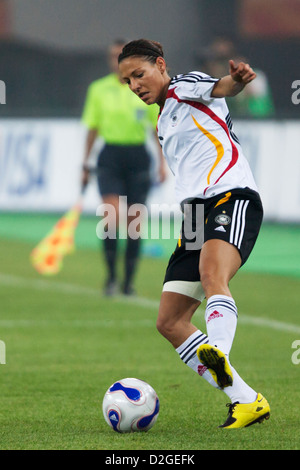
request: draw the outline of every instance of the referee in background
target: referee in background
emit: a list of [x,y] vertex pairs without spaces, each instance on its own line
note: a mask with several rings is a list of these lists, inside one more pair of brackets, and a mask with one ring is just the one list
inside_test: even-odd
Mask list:
[[[145,147],[148,129],[155,131],[159,109],[157,105],[148,106],[132,93],[128,86],[120,81],[118,67],[118,58],[126,41],[116,40],[109,48],[108,54],[110,74],[91,83],[88,89],[83,111],[82,120],[88,130],[83,164],[82,183],[87,184],[89,177],[88,159],[95,141],[98,137],[102,138],[105,144],[98,157],[97,164],[97,173],[98,187],[103,203],[112,205],[114,209],[108,216],[108,226],[118,227],[119,213],[119,196],[126,196],[128,207],[136,203],[145,204],[151,184],[150,173],[151,158]],[[128,234],[125,255],[125,267],[124,280],[121,287],[122,293],[128,295],[134,294],[133,279],[140,253],[141,238],[133,239]],[[103,241],[104,253],[108,271],[104,291],[105,296],[112,296],[118,292],[118,285],[116,273],[117,255],[117,238],[108,235]],[[163,183],[166,173],[165,162],[157,139],[159,158],[159,181]],[[127,216],[127,227],[135,217]]]

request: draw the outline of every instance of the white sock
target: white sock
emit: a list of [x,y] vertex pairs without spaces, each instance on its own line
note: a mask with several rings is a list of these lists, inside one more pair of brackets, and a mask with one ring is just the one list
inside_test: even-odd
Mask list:
[[233,375],[233,382],[232,386],[226,387],[223,390],[225,394],[229,397],[232,403],[238,402],[241,403],[251,403],[255,401],[257,396],[257,392],[252,389],[249,385],[247,385],[232,366],[230,363],[231,370]]
[[205,314],[205,318],[207,329],[207,334],[209,338],[209,344],[218,347],[224,354],[229,355],[236,329],[237,321],[237,309],[234,300],[230,297],[223,295],[213,295],[208,299]]
[[229,359],[229,353],[231,349],[236,329],[237,321],[237,309],[234,300],[230,297],[222,295],[214,295],[208,299],[206,308],[205,317],[207,327],[207,331],[209,339],[209,344],[214,345],[217,347],[226,355],[232,371],[233,377],[233,384],[229,387],[225,387],[223,391],[230,399],[232,403],[237,401],[240,403],[251,403],[256,400],[257,393],[252,388],[246,384],[236,371],[231,365]]
[[208,339],[206,335],[199,330],[197,330],[183,343],[179,346],[176,350],[183,362],[189,366],[193,370],[202,377],[215,388],[219,388],[208,369],[200,362],[196,353],[198,347],[202,344],[208,343]]

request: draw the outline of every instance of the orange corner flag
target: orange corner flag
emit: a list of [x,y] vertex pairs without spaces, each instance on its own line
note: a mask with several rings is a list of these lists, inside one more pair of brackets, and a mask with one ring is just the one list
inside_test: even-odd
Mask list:
[[78,224],[82,208],[81,209],[81,204],[77,204],[60,219],[55,225],[51,231],[32,251],[30,255],[30,259],[33,266],[40,274],[47,275],[53,275],[58,273],[61,269],[64,256],[74,252],[75,248],[74,238],[75,234],[75,230]]

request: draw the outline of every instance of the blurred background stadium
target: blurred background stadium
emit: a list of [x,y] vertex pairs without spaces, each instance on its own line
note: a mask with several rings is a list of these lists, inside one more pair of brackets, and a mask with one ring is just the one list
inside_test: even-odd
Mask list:
[[[132,39],[144,37],[162,42],[171,75],[198,69],[219,76],[227,73],[228,59],[242,58],[248,61],[258,73],[258,79],[248,95],[228,102],[235,131],[243,146],[261,192],[265,210],[265,218],[261,234],[252,256],[244,269],[254,276],[238,288],[238,294],[246,304],[243,311],[255,310],[252,324],[246,314],[246,327],[262,324],[257,319],[262,312],[254,309],[255,301],[273,321],[271,328],[291,333],[285,345],[287,356],[282,355],[275,361],[286,360],[290,365],[290,344],[299,334],[299,302],[296,293],[300,280],[300,99],[300,0],[16,0],[0,0],[0,80],[6,84],[0,106],[0,230],[1,261],[0,276],[1,299],[5,298],[0,337],[9,346],[8,357],[18,378],[18,363],[26,370],[25,352],[35,359],[37,350],[43,351],[44,343],[34,347],[37,336],[27,336],[26,327],[32,325],[41,328],[41,339],[45,328],[59,338],[59,325],[65,328],[64,315],[80,313],[75,297],[82,293],[87,325],[97,325],[96,311],[99,307],[97,293],[104,275],[99,261],[93,254],[99,247],[96,231],[99,198],[95,181],[91,181],[84,199],[84,211],[76,232],[77,255],[66,263],[66,270],[48,284],[39,284],[40,277],[29,264],[30,251],[52,227],[59,217],[75,203],[79,193],[81,170],[86,132],[80,120],[88,84],[108,73],[106,54],[108,46],[117,38]],[[147,299],[158,302],[166,260],[176,244],[177,232],[171,240],[144,240],[143,251],[146,264],[141,266],[141,274],[137,282],[140,298],[135,305],[141,309],[155,307],[149,324],[154,325],[157,303],[147,305]],[[174,204],[173,181],[171,174],[161,187],[154,184],[148,202]],[[279,292],[289,288],[291,312],[287,313],[283,324],[280,307],[276,311],[275,300]],[[117,306],[125,308],[121,303],[111,306],[104,299],[99,308],[108,313],[106,325],[118,318]],[[23,377],[15,379],[7,373],[8,384],[3,393],[9,400],[11,388],[23,386]],[[31,447],[30,437],[21,445],[18,437],[12,435],[6,447]],[[45,311],[44,299],[51,315],[41,324],[40,313]],[[75,294],[74,305],[69,305],[61,295]],[[40,358],[39,369],[30,371],[33,375],[44,370],[45,363]],[[12,412],[20,403],[17,398],[6,408]],[[87,345],[86,354],[93,365],[92,346]],[[69,368],[74,358],[64,353]],[[104,388],[109,385],[110,375],[106,371]],[[155,381],[151,366],[147,379]],[[118,326],[127,328],[121,315]],[[121,365],[112,380],[120,378]],[[296,369],[294,365],[287,373],[292,377]],[[149,140],[149,149],[155,158],[153,146]],[[80,438],[73,446],[83,447]],[[269,309],[271,297],[274,301],[273,310]],[[54,345],[53,351],[62,346],[62,342]],[[135,370],[126,370],[126,375],[135,374]],[[97,349],[99,339],[95,337],[93,343]],[[146,319],[140,328],[149,327]],[[41,440],[39,445],[47,447],[48,443]],[[251,293],[245,290],[248,281]],[[52,325],[56,318],[58,330]],[[285,447],[291,442],[286,436]],[[21,288],[23,297],[17,298]],[[292,446],[299,449],[299,441]],[[95,370],[90,370],[89,381]]]

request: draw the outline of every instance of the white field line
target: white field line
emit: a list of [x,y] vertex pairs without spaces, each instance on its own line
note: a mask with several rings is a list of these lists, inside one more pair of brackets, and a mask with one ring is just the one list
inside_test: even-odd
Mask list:
[[[101,291],[97,289],[73,284],[42,279],[27,279],[17,276],[0,273],[0,286],[33,289],[39,291],[47,291],[69,295],[94,296],[101,298]],[[296,334],[300,334],[300,325],[293,324],[279,321],[268,318],[254,317],[240,312],[238,323],[253,325]],[[57,320],[61,326],[86,327],[115,327],[117,323],[119,326],[131,328],[134,326],[132,321],[126,319],[116,322],[113,320],[77,320],[69,321]],[[124,304],[125,303],[152,310],[158,310],[159,304],[159,300],[150,299],[136,296],[124,296],[120,295],[109,299],[109,302]],[[19,326],[23,327],[42,326],[48,326],[54,323],[49,320],[41,320],[40,322],[27,320],[0,320],[0,326],[5,327],[14,327]],[[139,326],[153,327],[153,320],[145,318],[143,319],[137,319],[134,323]]]

